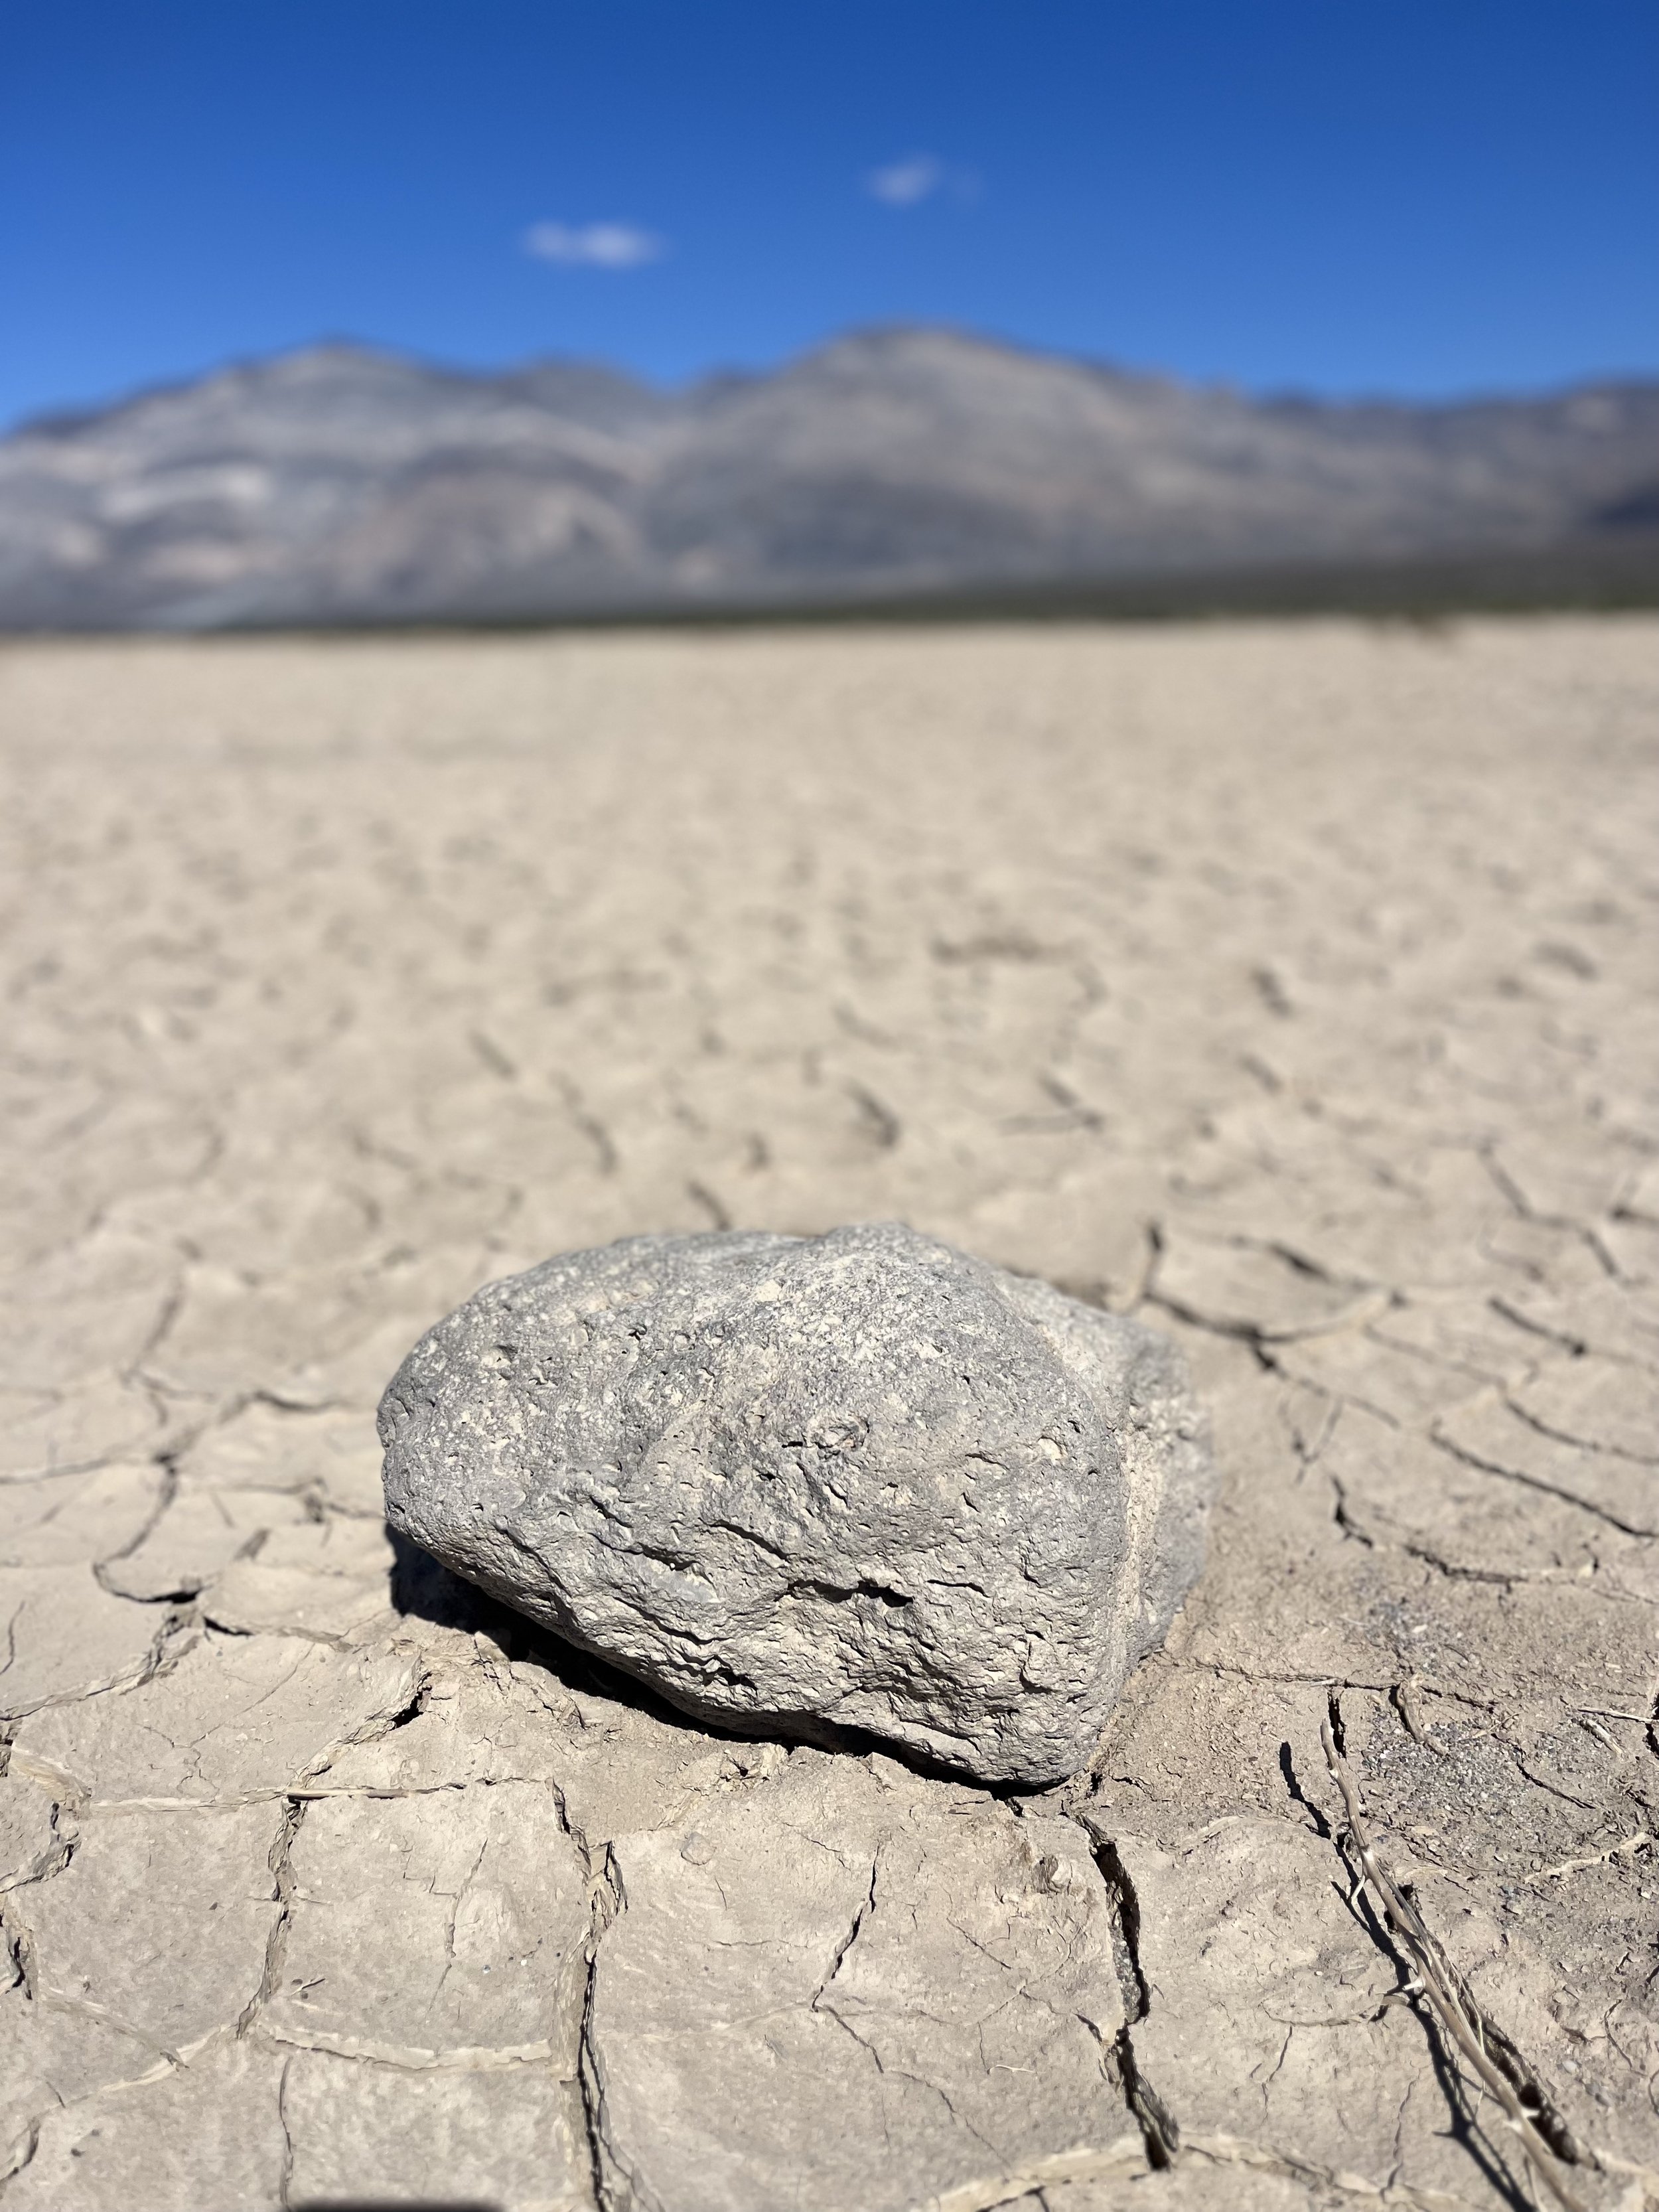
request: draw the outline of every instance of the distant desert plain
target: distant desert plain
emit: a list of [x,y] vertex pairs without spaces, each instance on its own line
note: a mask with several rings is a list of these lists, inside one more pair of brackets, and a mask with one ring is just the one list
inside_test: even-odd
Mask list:
[[[0,1504],[0,2209],[270,2212],[332,2202],[543,2212],[1164,2212],[1659,2204],[1659,1021],[1658,618],[1635,615],[1395,624],[1334,622],[332,639],[16,641],[0,649],[5,986]],[[559,1251],[642,1231],[899,1219],[1175,1334],[1212,1414],[1222,1486],[1203,1577],[1073,1781],[1036,1796],[976,1788],[895,1759],[712,1735],[386,1539],[374,1408],[413,1340],[480,1283]],[[1321,1730],[1352,1775],[1374,1852],[1421,1925],[1488,2071],[1461,2048],[1357,1843]]]

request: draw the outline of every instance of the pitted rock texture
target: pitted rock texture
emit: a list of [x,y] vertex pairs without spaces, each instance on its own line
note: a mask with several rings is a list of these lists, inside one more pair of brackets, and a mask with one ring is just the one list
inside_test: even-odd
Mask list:
[[859,1729],[990,1781],[1048,1784],[1085,1765],[1129,1668],[1159,1643],[1200,1566],[1212,1472],[1201,1417],[1176,1348],[1158,1332],[985,1264],[899,1223],[842,1228],[813,1240],[742,1232],[635,1238],[558,1258],[483,1290],[422,1340],[390,1385],[380,1410],[388,1519],[443,1563],[580,1647],[614,1662],[692,1713],[744,1729],[823,1741]]

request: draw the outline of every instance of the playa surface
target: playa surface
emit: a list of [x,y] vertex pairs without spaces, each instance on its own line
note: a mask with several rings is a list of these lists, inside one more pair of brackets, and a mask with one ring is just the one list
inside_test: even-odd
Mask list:
[[[1530,2081],[1577,2201],[1633,2212],[1659,2192],[1659,1030],[1653,1001],[1659,621],[1635,617],[1389,628],[1337,624],[9,646],[0,654],[4,951],[0,1711],[10,1743],[0,1783],[0,2205],[263,2209],[354,2200],[640,2212],[1121,2212],[1121,2207],[1498,2206],[1534,2202],[1514,2131],[1450,2045],[1351,1864],[1320,1727],[1335,1721],[1384,1858]],[[1024,1799],[860,1758],[708,1735],[386,1541],[373,1409],[409,1344],[481,1282],[570,1247],[724,1224],[804,1231],[890,1216],[1172,1331],[1212,1413],[1223,1486],[1206,1575],[1075,1783]]]

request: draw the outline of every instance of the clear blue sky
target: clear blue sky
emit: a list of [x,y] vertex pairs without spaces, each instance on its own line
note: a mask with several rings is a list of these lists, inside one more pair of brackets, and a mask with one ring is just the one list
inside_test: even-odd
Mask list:
[[0,57],[0,420],[337,333],[474,365],[556,351],[606,357],[660,378],[777,360],[851,324],[921,319],[1249,387],[1438,393],[1659,369],[1659,4],[1634,0],[13,0]]

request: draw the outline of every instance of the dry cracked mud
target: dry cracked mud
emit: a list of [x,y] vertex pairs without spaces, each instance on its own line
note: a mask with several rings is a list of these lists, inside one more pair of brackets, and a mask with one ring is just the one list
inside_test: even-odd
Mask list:
[[[1089,2212],[1513,2207],[1552,2201],[1360,1872],[1321,1724],[1358,1773],[1374,1842],[1535,2106],[1569,2197],[1597,2212],[1659,2203],[1659,1034],[1653,985],[1659,623],[1640,617],[1387,629],[1330,625],[325,642],[13,644],[0,653],[5,917],[0,1510],[0,2208],[477,2203],[507,2212]],[[890,1216],[1177,1334],[1212,1412],[1223,1484],[1208,1567],[1164,1648],[1134,1675],[1085,1773],[1038,1796],[979,1790],[897,1762],[707,1733],[386,1540],[373,1408],[413,1339],[485,1279],[618,1235],[731,1224],[801,1232]]]

